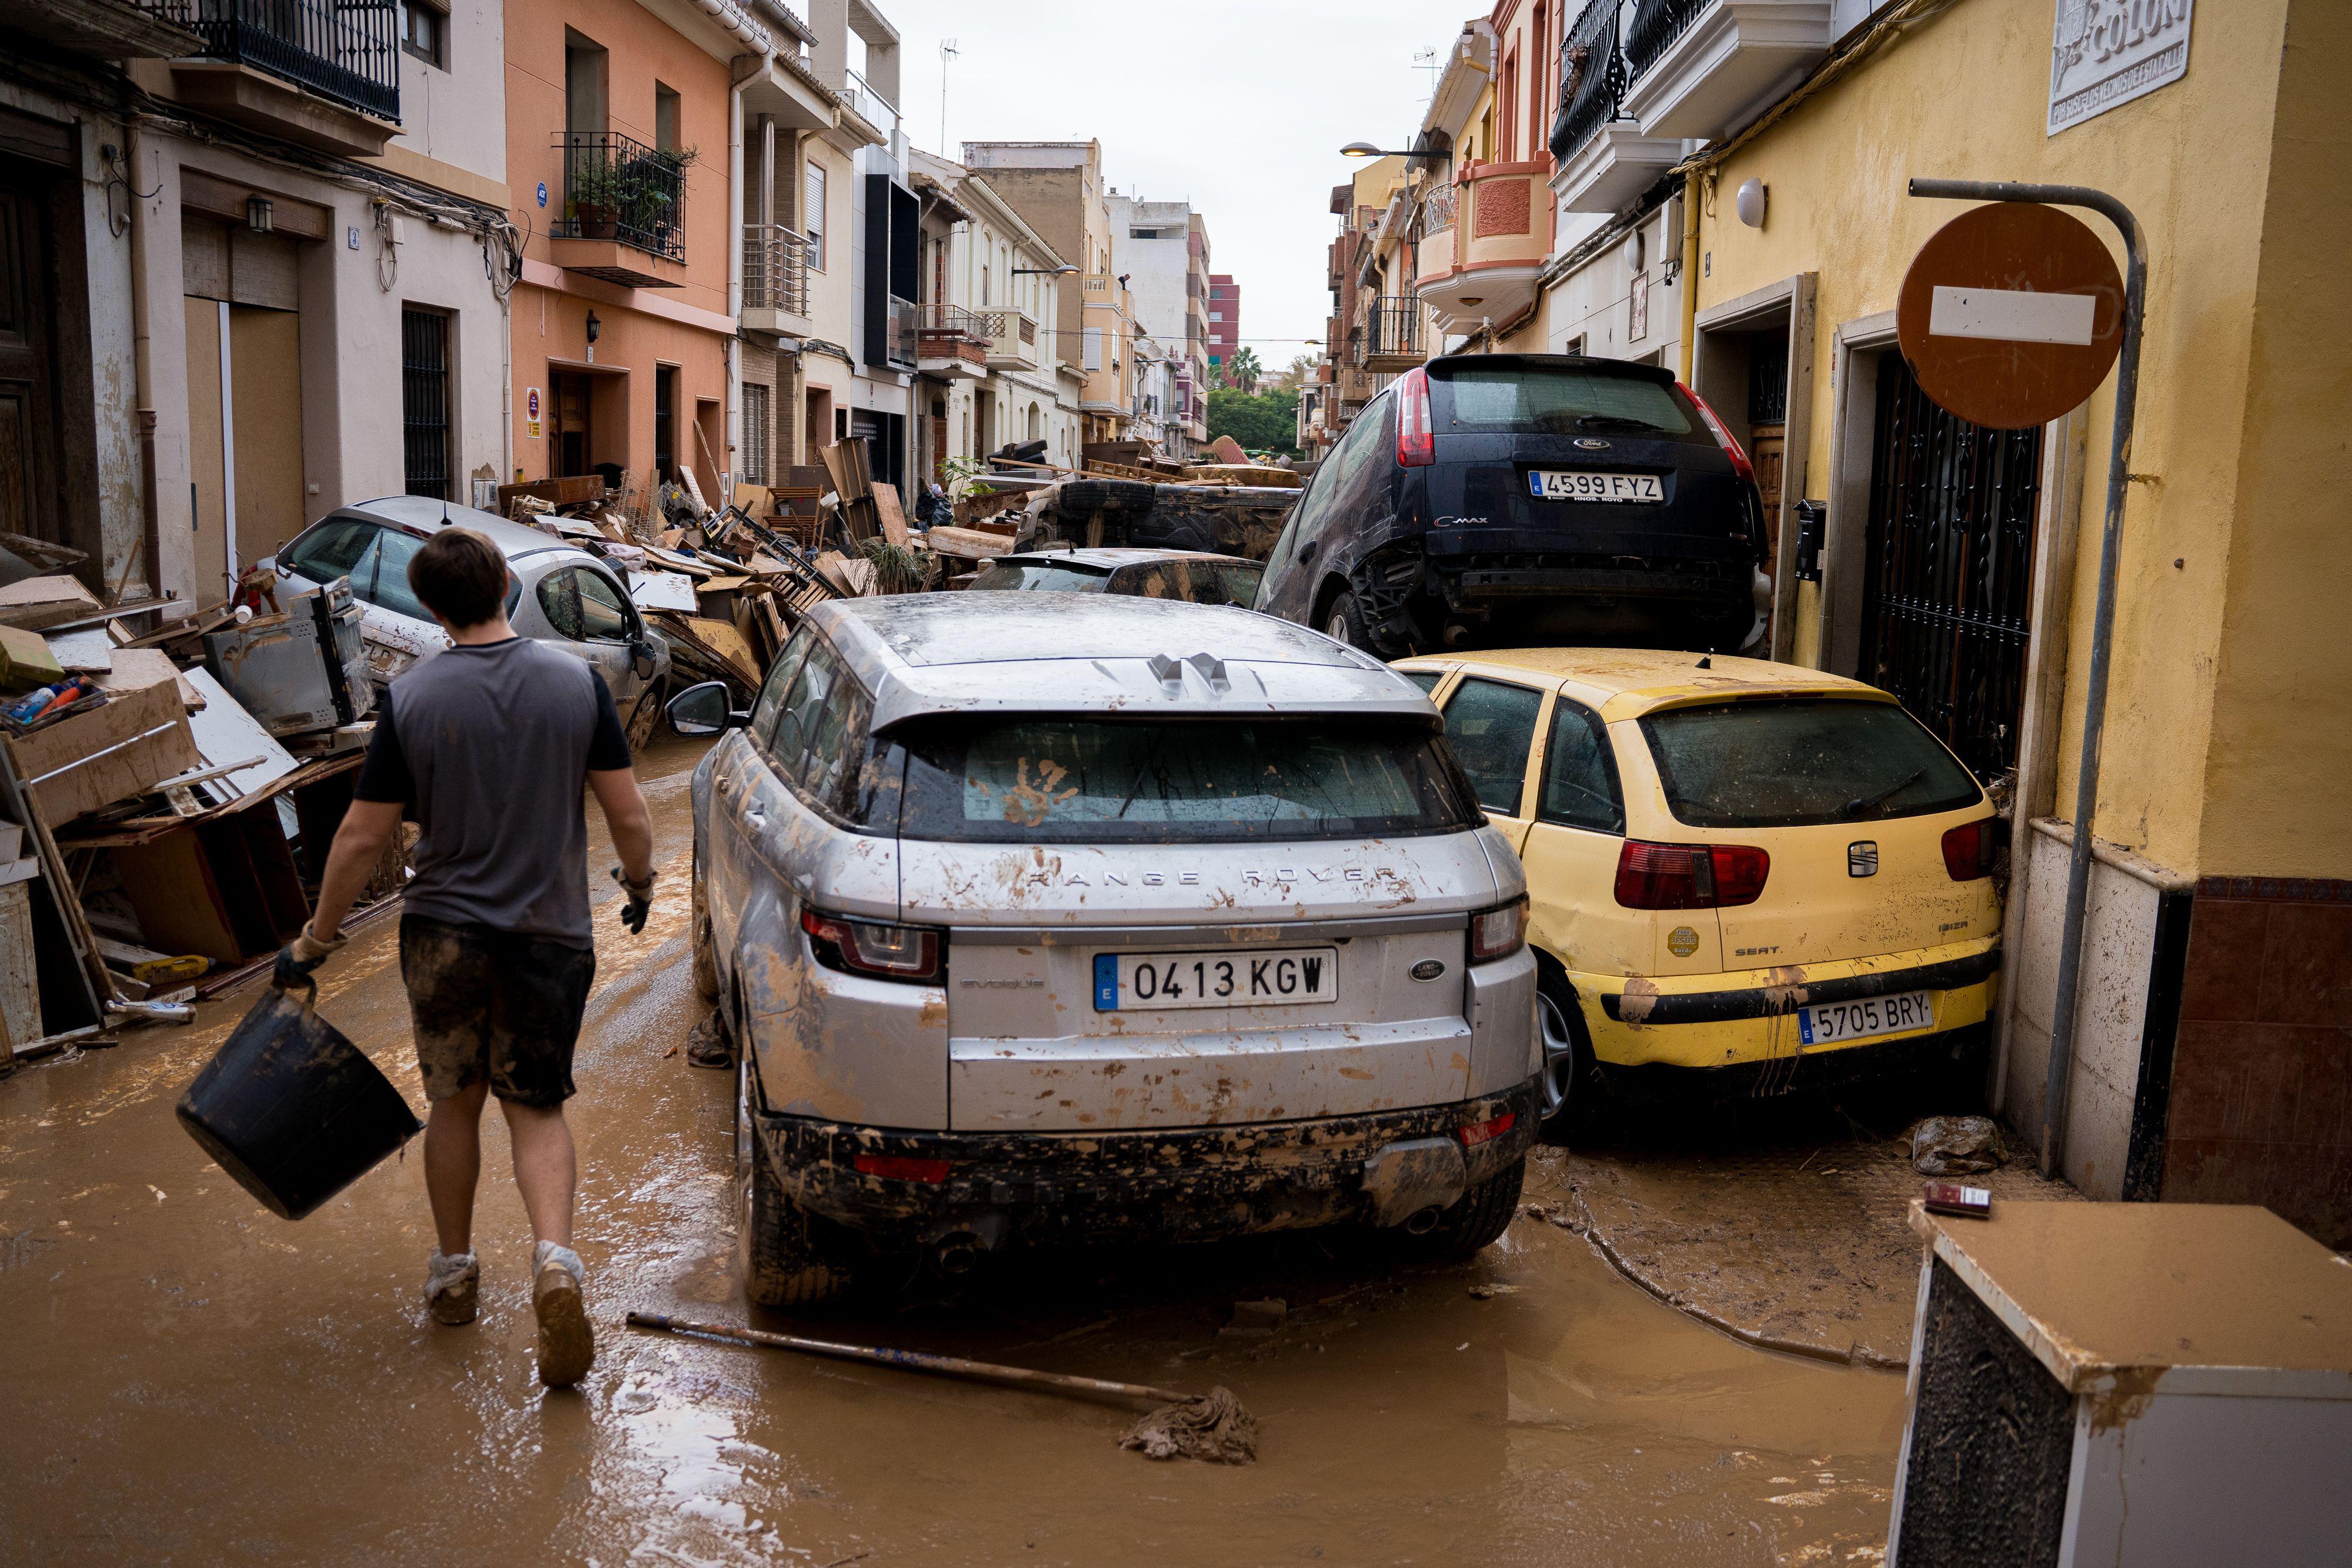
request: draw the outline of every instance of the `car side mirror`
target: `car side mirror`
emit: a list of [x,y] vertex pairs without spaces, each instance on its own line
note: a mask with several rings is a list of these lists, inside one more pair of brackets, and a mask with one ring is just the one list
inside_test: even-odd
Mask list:
[[642,634],[632,641],[630,647],[633,672],[639,680],[649,680],[653,678],[658,666],[653,647],[649,641]]
[[710,681],[690,686],[670,700],[664,709],[673,732],[682,737],[696,738],[719,735],[730,729],[748,727],[750,716],[747,712],[732,709],[728,688],[725,682]]

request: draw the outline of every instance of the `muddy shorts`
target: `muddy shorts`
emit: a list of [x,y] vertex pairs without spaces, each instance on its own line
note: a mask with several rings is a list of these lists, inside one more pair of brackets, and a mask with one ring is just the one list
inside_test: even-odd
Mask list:
[[402,917],[400,951],[421,1071],[428,1100],[443,1101],[486,1079],[499,1100],[542,1108],[558,1107],[575,1092],[571,1064],[595,967],[593,951],[474,925],[448,924],[414,914]]

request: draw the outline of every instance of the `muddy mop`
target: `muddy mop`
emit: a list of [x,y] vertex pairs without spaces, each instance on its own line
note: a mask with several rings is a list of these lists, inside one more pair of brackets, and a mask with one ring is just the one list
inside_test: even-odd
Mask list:
[[820,1341],[723,1325],[681,1321],[661,1314],[630,1312],[625,1319],[630,1326],[870,1364],[945,1376],[1061,1392],[1087,1397],[1153,1403],[1157,1405],[1121,1437],[1119,1446],[1155,1459],[1188,1458],[1222,1464],[1245,1464],[1255,1458],[1256,1420],[1225,1386],[1217,1386],[1202,1396],[1163,1388],[1042,1371],[916,1352]]

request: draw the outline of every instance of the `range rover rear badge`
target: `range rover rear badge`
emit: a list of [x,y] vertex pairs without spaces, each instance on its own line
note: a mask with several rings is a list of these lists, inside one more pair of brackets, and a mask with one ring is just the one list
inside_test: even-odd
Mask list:
[[1591,437],[1580,437],[1575,440],[1574,444],[1577,447],[1587,450],[1608,450],[1611,444],[1607,440]]
[[1437,979],[1444,973],[1445,966],[1443,961],[1429,957],[1416,963],[1408,970],[1412,977],[1418,981],[1430,981]]

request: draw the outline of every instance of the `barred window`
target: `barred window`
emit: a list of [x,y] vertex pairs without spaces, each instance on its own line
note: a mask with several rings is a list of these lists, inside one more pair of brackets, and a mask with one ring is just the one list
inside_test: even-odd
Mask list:
[[746,483],[763,485],[770,483],[770,457],[772,432],[770,387],[747,382],[742,385],[740,451],[741,478]]

